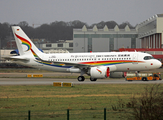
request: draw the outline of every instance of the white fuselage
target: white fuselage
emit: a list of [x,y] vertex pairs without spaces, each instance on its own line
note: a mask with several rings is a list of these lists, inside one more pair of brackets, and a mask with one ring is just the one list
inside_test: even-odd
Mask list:
[[[79,73],[82,71],[77,67],[79,66],[72,65],[74,66],[69,65],[65,65],[64,63],[82,64],[94,66],[103,66],[110,67],[114,66],[114,71],[117,72],[139,71],[144,71],[152,69],[158,68],[161,66],[161,62],[155,59],[145,59],[143,58],[147,56],[151,56],[150,54],[137,52],[104,52],[100,53],[69,53],[49,54],[43,54],[39,57],[44,60],[49,62],[43,62],[36,60],[34,56],[30,55],[29,57],[30,61],[28,62],[17,62],[20,64],[36,68],[59,72],[75,72]],[[60,62],[59,64],[55,64],[55,62]]]

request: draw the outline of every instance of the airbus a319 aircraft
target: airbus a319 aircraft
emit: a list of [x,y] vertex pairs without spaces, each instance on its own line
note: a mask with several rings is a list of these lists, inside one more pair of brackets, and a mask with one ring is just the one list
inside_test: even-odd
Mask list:
[[9,59],[12,60],[17,63],[22,65],[36,68],[58,72],[80,73],[80,76],[78,77],[78,81],[84,81],[85,79],[84,74],[86,74],[90,76],[90,80],[92,81],[96,81],[98,79],[106,78],[110,76],[117,76],[119,75],[124,76],[125,71],[126,72],[133,71],[145,71],[158,68],[162,65],[160,61],[153,58],[152,55],[146,53],[136,52],[99,52],[93,53],[95,52],[89,53],[64,53],[46,54],[40,51],[28,37],[19,26],[13,26],[12,28],[13,32],[19,52],[20,56],[13,56],[5,59]]

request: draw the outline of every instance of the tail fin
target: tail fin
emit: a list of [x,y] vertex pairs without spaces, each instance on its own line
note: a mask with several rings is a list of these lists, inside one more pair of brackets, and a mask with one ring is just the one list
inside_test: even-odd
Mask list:
[[16,42],[20,55],[31,54],[32,53],[33,55],[33,52],[37,54],[38,55],[43,53],[33,44],[33,43],[29,38],[19,26],[13,26],[12,28],[13,32]]

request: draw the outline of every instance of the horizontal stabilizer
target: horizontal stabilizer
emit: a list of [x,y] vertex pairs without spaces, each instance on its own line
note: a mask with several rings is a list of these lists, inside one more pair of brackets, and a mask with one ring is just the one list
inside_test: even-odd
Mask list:
[[22,58],[18,56],[13,56],[15,57],[3,57],[5,60],[18,61],[26,62],[30,60],[27,58]]

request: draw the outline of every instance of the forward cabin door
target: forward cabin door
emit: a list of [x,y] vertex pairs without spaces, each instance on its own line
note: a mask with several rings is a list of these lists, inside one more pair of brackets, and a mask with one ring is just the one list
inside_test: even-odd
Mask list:
[[136,53],[133,53],[133,57],[132,58],[133,62],[131,63],[136,64],[138,64],[138,53],[134,52]]

